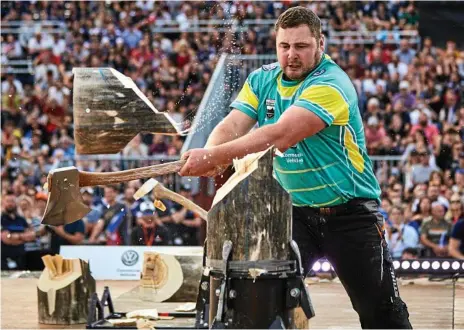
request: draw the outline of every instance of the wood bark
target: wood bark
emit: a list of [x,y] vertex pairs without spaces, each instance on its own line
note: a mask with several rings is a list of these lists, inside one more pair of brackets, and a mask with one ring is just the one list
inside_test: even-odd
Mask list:
[[175,256],[181,265],[183,274],[183,281],[182,285],[178,291],[170,298],[165,301],[170,302],[194,302],[196,301],[201,277],[203,269],[202,264],[202,256]]
[[207,255],[208,259],[222,260],[222,253],[223,243],[227,240],[232,241],[233,249],[231,260],[238,261],[278,260],[282,261],[289,260],[289,243],[291,239],[291,226],[292,207],[289,195],[273,177],[273,151],[271,148],[252,164],[247,165],[240,171],[250,172],[257,164],[257,168],[240,182],[240,175],[245,176],[236,171],[235,175],[239,183],[233,182],[234,176],[230,178],[218,192],[232,184],[236,184],[220,201],[216,201],[212,208],[208,213],[207,242]]
[[[72,264],[68,261],[73,261],[74,269],[66,274],[66,266],[63,267],[64,271],[61,275],[58,267],[50,272],[50,268],[45,268],[39,280],[37,289],[38,299],[38,311],[39,323],[44,324],[48,324],[65,325],[86,323],[88,316],[89,300],[96,289],[95,279],[91,276],[88,263],[80,259],[78,260],[62,260],[65,265]],[[76,269],[75,265],[79,265],[80,269]]]

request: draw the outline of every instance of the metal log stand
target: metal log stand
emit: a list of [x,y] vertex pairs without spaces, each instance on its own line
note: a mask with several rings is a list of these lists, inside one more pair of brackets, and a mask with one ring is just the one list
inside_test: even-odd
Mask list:
[[204,275],[200,284],[198,310],[202,310],[201,305],[209,304],[209,321],[203,313],[199,318],[197,325],[208,320],[210,328],[265,328],[281,329],[294,327],[294,309],[300,306],[308,319],[315,316],[304,281],[299,250],[295,242],[291,240],[292,208],[290,197],[273,177],[272,173],[274,152],[271,148],[258,161],[258,168],[240,182],[219,202],[215,204],[208,214],[207,244],[205,266],[209,276]]

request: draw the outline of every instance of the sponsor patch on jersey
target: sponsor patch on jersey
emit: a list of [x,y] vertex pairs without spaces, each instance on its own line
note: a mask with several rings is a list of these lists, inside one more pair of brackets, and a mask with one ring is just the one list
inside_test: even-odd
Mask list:
[[274,117],[275,113],[275,100],[270,99],[266,99],[266,117],[269,119]]
[[324,69],[320,69],[322,70],[317,71],[312,75],[314,76],[319,76],[325,73],[327,71]]
[[262,66],[262,70],[265,71],[270,71],[276,69],[278,67],[278,63],[276,62],[277,63],[273,63],[265,65]]

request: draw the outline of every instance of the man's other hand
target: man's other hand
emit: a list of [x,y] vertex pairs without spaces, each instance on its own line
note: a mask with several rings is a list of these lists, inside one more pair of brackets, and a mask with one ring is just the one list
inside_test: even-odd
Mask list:
[[182,159],[187,161],[179,172],[180,176],[214,176],[217,171],[218,173],[220,166],[216,165],[212,152],[208,149],[200,148],[198,149],[192,149],[183,154],[181,158]]

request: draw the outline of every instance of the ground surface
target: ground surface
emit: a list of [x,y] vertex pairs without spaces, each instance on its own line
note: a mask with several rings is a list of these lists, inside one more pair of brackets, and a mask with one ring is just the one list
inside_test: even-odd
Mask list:
[[[402,296],[409,308],[411,322],[414,328],[453,328],[453,294],[451,282],[441,283],[429,283],[425,281],[420,281],[413,285],[402,285],[400,291]],[[39,328],[53,328],[49,326],[39,325],[37,319],[37,307],[36,278],[27,278],[15,279],[1,278],[1,329],[16,328],[26,329]],[[311,328],[360,328],[356,315],[342,286],[333,282],[331,283],[319,283],[310,285],[310,291],[316,314],[316,317],[311,320]],[[100,296],[105,285],[109,286],[115,306],[116,311],[125,312],[140,308],[156,308],[160,311],[172,311],[182,303],[163,304],[140,300],[136,295],[130,292],[136,292],[137,282],[129,281],[98,281],[97,290]],[[454,328],[464,328],[464,286],[462,283],[457,285],[454,318]],[[73,328],[85,328],[85,325],[78,325]]]

